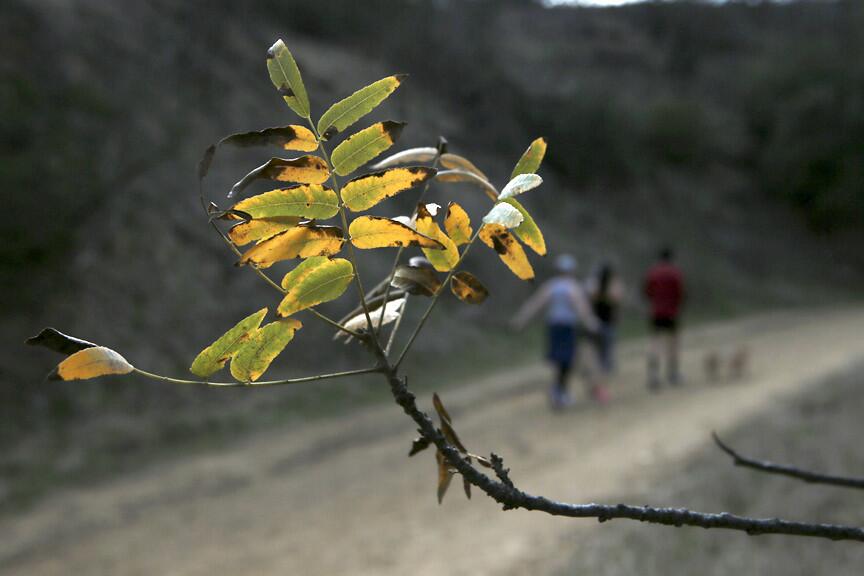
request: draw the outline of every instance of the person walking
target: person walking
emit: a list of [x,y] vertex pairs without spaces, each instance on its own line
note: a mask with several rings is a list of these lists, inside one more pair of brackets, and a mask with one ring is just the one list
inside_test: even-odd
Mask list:
[[667,382],[672,385],[679,385],[682,381],[679,365],[679,347],[680,313],[685,297],[685,290],[682,272],[674,263],[674,255],[671,248],[665,247],[659,251],[659,259],[647,272],[642,290],[650,305],[650,324],[652,336],[648,359],[648,377],[647,384],[650,391],[658,391],[660,387],[661,356],[665,363]]
[[609,400],[608,383],[615,368],[615,348],[617,332],[616,327],[618,316],[618,311],[624,292],[624,288],[611,262],[606,261],[600,264],[593,275],[586,284],[586,289],[593,313],[598,321],[598,330],[592,339],[596,354],[596,363],[598,368],[591,394],[601,403]]
[[543,308],[546,312],[547,336],[547,359],[555,366],[555,377],[550,392],[550,403],[553,408],[563,408],[573,403],[568,387],[569,377],[577,357],[580,332],[583,328],[595,333],[599,326],[583,290],[576,276],[577,263],[575,258],[568,254],[561,254],[556,260],[556,275],[544,283],[524,304],[513,319],[514,326],[520,329]]

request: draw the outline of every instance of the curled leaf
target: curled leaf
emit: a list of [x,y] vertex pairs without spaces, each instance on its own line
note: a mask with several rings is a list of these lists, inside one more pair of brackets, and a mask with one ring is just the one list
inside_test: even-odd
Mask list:
[[501,192],[498,198],[502,200],[516,196],[534,188],[542,184],[542,178],[535,174],[522,174],[511,179]]
[[418,206],[417,217],[415,224],[417,231],[439,242],[445,248],[442,250],[437,250],[423,249],[424,254],[436,270],[443,272],[451,270],[459,261],[459,252],[456,245],[441,229],[425,206]]
[[42,330],[35,336],[28,338],[25,343],[32,346],[41,346],[62,354],[69,355],[88,348],[97,346],[96,344],[67,335],[51,327],[47,327]]
[[239,194],[255,181],[261,179],[285,182],[292,182],[304,184],[322,184],[330,175],[325,161],[317,156],[306,155],[294,159],[272,158],[262,165],[251,171],[233,186],[228,194],[229,199]]
[[433,404],[438,414],[441,425],[441,430],[448,442],[458,449],[462,453],[467,454],[467,450],[459,438],[452,426],[452,421],[450,416],[444,407],[443,403],[437,393],[433,393]]
[[395,168],[364,175],[350,181],[342,188],[342,198],[347,208],[355,212],[363,211],[371,208],[383,200],[394,196],[412,188],[434,176],[436,172],[434,169],[425,167],[408,167],[406,168]]
[[200,352],[191,365],[190,370],[193,374],[202,377],[207,377],[223,368],[227,362],[239,349],[243,342],[249,339],[257,330],[267,313],[267,308],[263,308],[257,312],[248,316],[239,322],[209,346]]
[[67,381],[88,379],[110,375],[121,375],[131,373],[135,368],[124,358],[118,353],[106,347],[97,346],[83,349],[72,354],[62,361],[49,376],[50,379],[57,379]]
[[446,168],[466,171],[476,175],[484,180],[489,181],[489,178],[478,168],[470,161],[462,156],[450,153],[445,153],[441,155],[440,162],[442,166]]
[[280,38],[267,50],[267,67],[272,82],[289,107],[302,118],[310,118],[310,109],[308,97],[299,69],[291,53]]
[[523,221],[513,231],[519,239],[532,249],[536,253],[542,256],[546,254],[546,246],[544,236],[534,220],[524,207],[514,198],[503,200],[518,210],[523,215]]
[[260,268],[266,268],[279,261],[297,258],[307,258],[315,256],[331,256],[336,254],[341,250],[344,240],[342,229],[334,226],[319,226],[311,224],[302,224],[260,242],[244,253],[238,261],[238,265],[252,264]]
[[387,218],[375,216],[362,216],[355,219],[349,226],[349,235],[354,246],[361,249],[370,249],[386,247],[419,246],[428,249],[439,250],[443,248],[443,244],[437,240],[423,234],[400,222]]
[[419,147],[404,150],[389,156],[370,167],[374,170],[378,170],[404,164],[430,162],[432,162],[438,153],[437,149],[433,147]]
[[494,207],[484,216],[483,223],[487,225],[494,224],[499,224],[507,228],[513,228],[521,224],[524,219],[521,212],[514,207],[504,202],[492,206]]
[[472,273],[465,271],[459,271],[452,276],[450,282],[451,290],[455,296],[466,303],[475,304],[481,304],[488,296],[488,291],[484,285]]
[[511,179],[522,174],[536,173],[540,166],[545,155],[547,145],[545,139],[541,137],[534,140],[520,158],[515,167],[511,175]]
[[259,329],[247,340],[243,342],[231,361],[230,370],[233,377],[242,382],[250,382],[258,380],[272,362],[284,349],[293,338],[296,331],[302,327],[302,323],[292,318],[287,318],[270,323]]
[[332,105],[321,117],[317,125],[318,132],[327,138],[331,138],[335,134],[343,131],[375,108],[399,87],[407,75],[394,75],[379,80],[355,92],[346,98]]
[[454,202],[449,202],[444,222],[445,229],[448,235],[458,247],[469,242],[473,231],[470,224],[470,218],[466,211],[458,204]]
[[337,146],[331,154],[331,160],[335,173],[343,176],[348,175],[392,146],[401,133],[405,124],[400,122],[387,121],[374,124],[352,135]]
[[442,285],[433,268],[409,266],[402,265],[397,268],[393,276],[392,286],[413,295],[433,296]]
[[[380,326],[384,326],[395,321],[401,315],[405,302],[405,297],[389,301],[384,305],[383,316]],[[355,331],[363,330],[368,332],[368,324],[366,318],[365,313],[360,313],[349,320],[343,325],[350,330]],[[379,318],[381,318],[381,311],[379,307],[371,317],[376,330],[379,326]]]
[[335,216],[339,210],[339,201],[336,193],[328,187],[316,183],[306,185],[298,185],[269,191],[248,198],[236,203],[232,208],[251,215],[253,219],[258,218],[287,217],[301,217],[309,219],[326,219]]
[[444,456],[440,451],[436,451],[436,461],[438,472],[438,476],[437,497],[439,505],[443,502],[443,499],[450,485],[453,473]]
[[435,178],[436,180],[447,183],[468,183],[476,185],[483,189],[487,196],[495,202],[498,197],[498,192],[494,185],[474,173],[459,169],[453,169],[438,172]]
[[486,224],[481,227],[479,235],[481,241],[489,247],[495,250],[504,264],[519,278],[525,280],[530,280],[534,278],[534,271],[522,247],[511,233],[503,226],[499,224]]
[[282,281],[282,287],[287,291],[277,310],[279,316],[289,316],[297,312],[337,298],[344,292],[354,277],[353,265],[348,260],[337,258],[332,260],[325,257],[312,257],[303,262],[285,276]]

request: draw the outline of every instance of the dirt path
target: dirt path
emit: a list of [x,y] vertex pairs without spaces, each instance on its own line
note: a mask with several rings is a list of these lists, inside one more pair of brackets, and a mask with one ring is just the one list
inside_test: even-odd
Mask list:
[[[0,521],[0,573],[38,575],[81,574],[208,574],[484,574],[521,573],[537,565],[575,521],[519,511],[503,513],[492,501],[478,495],[468,502],[456,482],[440,508],[435,501],[435,469],[431,452],[410,460],[405,457],[413,432],[411,424],[391,403],[340,420],[317,423],[300,432],[267,434],[249,439],[232,450],[159,466],[96,486],[57,493],[24,514]],[[845,309],[829,313],[783,313],[721,324],[691,332],[686,339],[684,368],[689,377],[688,386],[653,396],[642,390],[643,341],[624,346],[612,405],[606,408],[584,407],[550,416],[539,388],[547,376],[543,366],[529,366],[446,392],[444,398],[464,440],[474,452],[502,454],[515,481],[528,491],[571,501],[606,500],[650,482],[665,466],[704,446],[712,429],[726,431],[784,395],[793,394],[864,356],[864,310]],[[705,349],[728,351],[730,342],[747,342],[753,357],[748,383],[709,385],[701,381],[701,360]],[[592,521],[578,521],[585,527],[596,527]]]

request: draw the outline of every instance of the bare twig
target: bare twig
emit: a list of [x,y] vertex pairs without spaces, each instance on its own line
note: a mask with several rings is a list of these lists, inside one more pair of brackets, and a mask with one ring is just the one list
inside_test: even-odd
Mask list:
[[713,438],[718,447],[726,453],[733,459],[734,465],[753,469],[759,471],[794,478],[808,483],[823,484],[841,487],[864,489],[864,478],[860,478],[822,474],[787,465],[777,464],[767,461],[756,460],[742,455],[723,442],[716,433],[712,433]]
[[176,384],[191,384],[204,385],[214,387],[256,387],[284,385],[317,381],[328,379],[340,378],[378,372],[382,372],[382,367],[374,367],[312,376],[289,379],[265,381],[249,382],[217,382],[174,378],[152,373],[137,368],[133,369],[135,373],[148,378]]

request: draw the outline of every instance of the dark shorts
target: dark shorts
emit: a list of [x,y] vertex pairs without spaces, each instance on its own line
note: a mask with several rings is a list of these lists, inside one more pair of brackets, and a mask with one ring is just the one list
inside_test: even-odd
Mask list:
[[676,318],[656,317],[651,319],[651,326],[655,332],[666,332],[675,333],[678,329],[678,319]]
[[548,326],[547,337],[547,359],[556,364],[566,367],[572,364],[575,355],[577,344],[577,331],[575,327],[570,325],[556,324],[552,324]]

